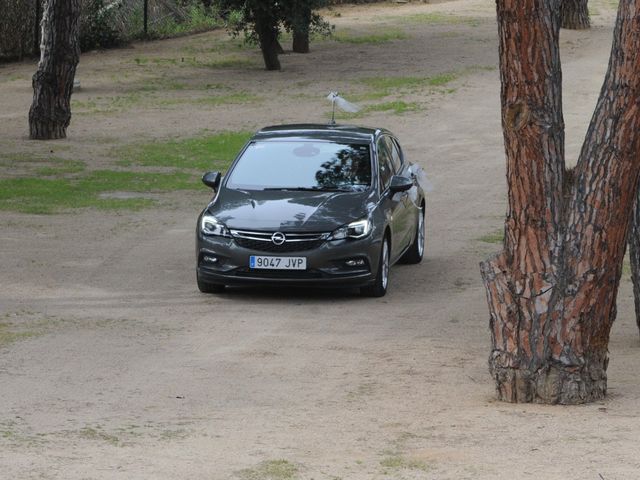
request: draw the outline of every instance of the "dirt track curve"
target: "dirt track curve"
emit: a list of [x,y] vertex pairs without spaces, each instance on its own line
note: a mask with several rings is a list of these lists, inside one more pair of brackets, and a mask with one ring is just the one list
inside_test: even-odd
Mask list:
[[[331,19],[339,30],[405,29],[407,37],[382,45],[318,42],[309,57],[285,55],[282,73],[264,72],[250,52],[252,66],[202,72],[211,83],[230,82],[264,99],[261,103],[219,106],[176,103],[166,108],[138,105],[130,110],[75,116],[66,141],[37,145],[25,139],[33,63],[14,64],[0,68],[0,148],[4,152],[38,153],[50,148],[99,168],[109,164],[113,147],[146,139],[195,136],[203,130],[250,129],[281,122],[318,121],[327,109],[322,97],[335,88],[346,94],[359,77],[426,76],[459,72],[447,90],[407,92],[422,108],[399,115],[374,111],[360,122],[387,127],[399,136],[409,156],[423,165],[435,187],[427,204],[427,257],[420,266],[396,266],[392,271],[390,292],[384,299],[364,299],[349,291],[232,289],[220,296],[201,295],[195,287],[193,250],[194,220],[209,196],[205,188],[192,194],[166,194],[162,208],[114,213],[81,209],[51,216],[0,212],[0,324],[29,333],[0,347],[0,478],[13,479],[336,479],[636,479],[640,470],[640,383],[636,374],[640,352],[629,281],[624,280],[611,342],[610,395],[606,402],[571,408],[495,403],[486,361],[489,351],[488,315],[477,263],[499,246],[479,240],[500,230],[505,207],[504,164],[500,126],[494,4],[488,0],[461,0],[447,3],[345,7]],[[592,1],[594,29],[587,32],[562,32],[568,156],[575,159],[602,80],[611,40],[613,13],[608,1]],[[136,48],[83,55],[79,71],[84,85],[76,100],[120,95],[117,71],[142,56],[153,58],[217,40],[221,31],[167,41],[138,44]],[[436,18],[454,14],[459,21],[416,23],[415,18]],[[134,67],[124,79],[136,80]]]

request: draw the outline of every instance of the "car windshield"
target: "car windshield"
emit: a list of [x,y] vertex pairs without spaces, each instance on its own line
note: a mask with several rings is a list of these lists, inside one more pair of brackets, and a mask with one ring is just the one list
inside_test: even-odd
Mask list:
[[371,167],[370,150],[368,144],[352,144],[323,141],[258,141],[250,144],[239,159],[229,176],[226,188],[254,190],[332,190],[363,191],[371,185]]

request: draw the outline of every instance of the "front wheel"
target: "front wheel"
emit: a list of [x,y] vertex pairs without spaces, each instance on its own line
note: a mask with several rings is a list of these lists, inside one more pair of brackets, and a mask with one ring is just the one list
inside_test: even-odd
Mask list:
[[401,261],[408,264],[416,264],[421,262],[423,258],[425,246],[425,220],[424,222],[425,210],[423,205],[418,213],[418,217],[414,239],[411,245],[404,255],[402,256]]
[[378,269],[374,283],[371,285],[361,288],[361,294],[370,297],[382,297],[386,294],[388,285],[390,266],[390,244],[387,236],[385,236],[382,244]]

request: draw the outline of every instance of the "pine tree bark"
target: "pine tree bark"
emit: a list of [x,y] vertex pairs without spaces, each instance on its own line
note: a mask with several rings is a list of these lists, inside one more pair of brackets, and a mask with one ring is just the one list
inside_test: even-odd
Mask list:
[[588,8],[588,0],[562,0],[561,7],[562,28],[575,30],[588,29],[590,28],[590,20]]
[[633,287],[636,321],[637,325],[640,331],[640,191],[636,197],[636,199],[632,215],[631,228],[629,236],[629,251],[631,271],[631,275]]
[[33,102],[29,114],[30,139],[58,139],[66,137],[66,130],[69,125],[71,117],[70,101],[73,88],[73,83],[80,53],[79,42],[79,28],[80,0],[48,0],[43,10],[41,48],[41,58],[32,80],[34,92]]
[[599,399],[606,395],[609,333],[616,314],[616,300],[632,207],[636,196],[640,166],[640,30],[640,0],[621,0],[608,72],[576,167],[569,182],[565,171],[560,62],[558,47],[560,0],[498,0],[502,117],[507,165],[509,208],[505,224],[504,250],[481,265],[491,317],[492,349],[489,362],[499,398],[506,401],[575,404]]

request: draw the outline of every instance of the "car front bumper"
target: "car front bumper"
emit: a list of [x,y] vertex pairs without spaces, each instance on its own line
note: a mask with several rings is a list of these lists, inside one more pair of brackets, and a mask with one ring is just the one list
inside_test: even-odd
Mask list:
[[[196,247],[198,277],[203,281],[216,284],[233,285],[312,286],[336,287],[343,286],[359,287],[369,285],[374,281],[378,266],[380,250],[380,241],[372,236],[358,240],[325,241],[318,247],[310,250],[281,253],[270,253],[241,247],[231,237],[204,236],[198,231]],[[307,270],[283,270],[253,269],[249,268],[249,259],[251,255],[293,257],[305,257],[307,261]],[[363,259],[366,263],[362,266],[347,266],[345,262],[353,259]]]

